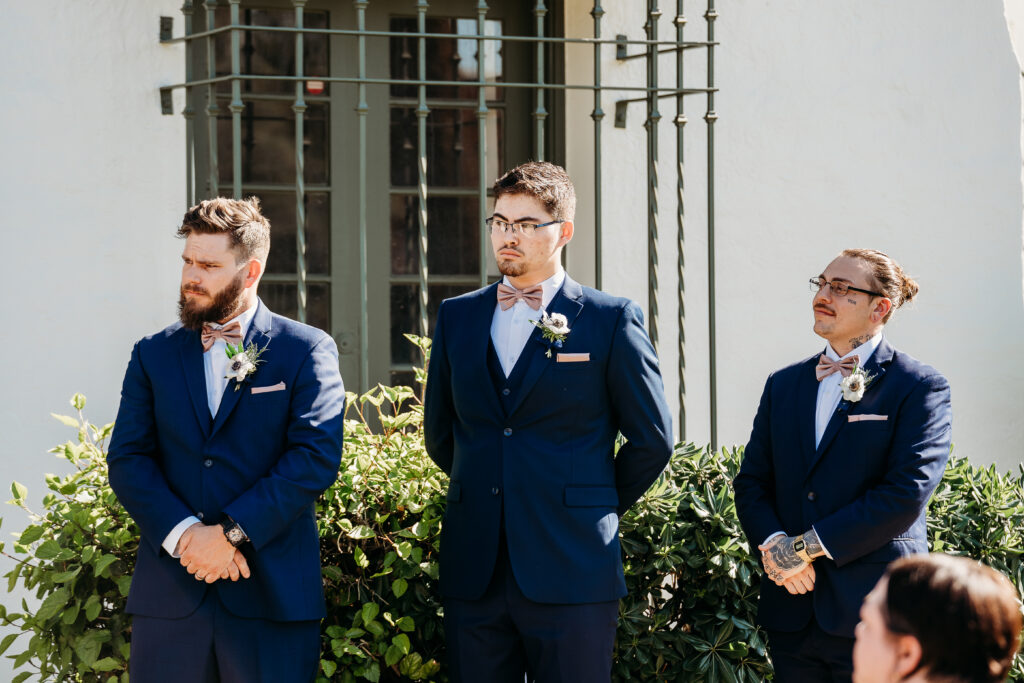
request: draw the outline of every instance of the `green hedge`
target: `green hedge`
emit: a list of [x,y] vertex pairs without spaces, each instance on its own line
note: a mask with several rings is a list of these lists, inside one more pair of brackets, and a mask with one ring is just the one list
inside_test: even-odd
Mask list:
[[[379,387],[362,396],[349,395],[344,455],[337,483],[321,498],[319,518],[328,609],[323,628],[321,681],[445,681],[441,607],[437,598],[438,538],[444,502],[445,479],[424,454],[419,400],[410,388]],[[614,670],[615,681],[760,681],[772,678],[762,633],[754,626],[759,574],[737,522],[730,483],[738,468],[742,449],[714,452],[681,443],[666,473],[622,520],[622,541],[629,597],[621,602]],[[18,683],[34,673],[48,681],[126,682],[130,621],[123,612],[139,534],[107,484],[104,452],[113,425],[93,426],[81,414],[86,400],[78,394],[71,400],[78,417],[56,416],[77,432],[76,438],[50,451],[73,466],[69,476],[47,476],[43,509],[2,553],[14,561],[6,574],[8,594],[19,586],[35,594],[41,604],[35,609],[0,604],[0,619],[20,631],[0,641],[0,652],[13,650]],[[935,550],[967,554],[993,565],[1024,586],[1024,505],[1021,494],[1024,474],[1009,477],[954,457],[931,505],[931,537]],[[26,488],[15,482],[12,503],[28,510]],[[1024,668],[1019,659],[1012,680],[1024,682]]]

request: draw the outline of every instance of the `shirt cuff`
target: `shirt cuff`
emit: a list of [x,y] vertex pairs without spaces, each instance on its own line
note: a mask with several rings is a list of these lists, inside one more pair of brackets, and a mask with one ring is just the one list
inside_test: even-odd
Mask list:
[[773,539],[779,536],[786,536],[787,534],[782,531],[777,531],[767,537],[761,545],[766,545]]
[[180,558],[180,553],[177,552],[177,546],[181,537],[186,530],[193,525],[201,522],[196,516],[189,516],[177,524],[166,537],[161,545],[171,557]]
[[833,558],[823,540],[816,530],[812,524],[812,529],[818,537],[818,541],[825,554],[828,559],[833,560]]

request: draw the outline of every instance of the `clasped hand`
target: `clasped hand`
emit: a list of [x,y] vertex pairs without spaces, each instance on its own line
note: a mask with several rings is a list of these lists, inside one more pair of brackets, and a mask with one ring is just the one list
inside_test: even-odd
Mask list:
[[227,541],[222,529],[219,525],[204,525],[198,522],[186,530],[179,541],[180,564],[198,580],[212,583],[220,579],[229,579],[236,582],[240,577],[249,578],[251,573],[244,555]]
[[766,575],[778,585],[784,587],[790,594],[804,594],[813,590],[816,576],[813,566],[798,557],[792,546],[796,537],[784,536],[777,536],[764,545],[758,545]]

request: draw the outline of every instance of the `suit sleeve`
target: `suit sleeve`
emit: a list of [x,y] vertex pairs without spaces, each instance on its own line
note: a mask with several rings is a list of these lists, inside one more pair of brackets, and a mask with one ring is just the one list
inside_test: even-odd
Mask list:
[[345,392],[339,369],[337,348],[333,340],[325,336],[310,352],[299,370],[291,400],[285,450],[267,474],[225,507],[224,511],[242,527],[257,551],[280,534],[336,480],[342,451]]
[[952,416],[948,381],[942,375],[934,374],[920,381],[901,406],[888,456],[887,472],[882,480],[857,499],[826,517],[813,523],[822,543],[827,545],[837,565],[843,566],[879,548],[908,529],[919,516],[942,477],[950,453]]
[[629,302],[622,310],[618,319],[610,353],[608,368],[608,389],[619,431],[626,440],[615,458],[616,487],[619,501],[617,512],[621,515],[640,498],[662,471],[670,459],[673,447],[672,421],[666,401],[657,356],[644,327],[642,313],[635,303]]
[[451,474],[454,455],[454,439],[453,434],[454,408],[451,387],[451,368],[444,340],[444,322],[446,306],[443,301],[439,309],[432,343],[424,399],[424,429],[425,447],[430,458],[447,474]]
[[755,416],[750,439],[745,448],[740,470],[733,483],[735,504],[740,522],[751,548],[755,548],[771,535],[785,528],[778,516],[775,507],[775,472],[771,433],[771,396],[773,375],[768,378]]
[[152,386],[143,364],[140,342],[133,349],[122,387],[120,404],[107,456],[109,482],[118,499],[139,526],[143,538],[159,553],[163,541],[175,526],[195,513],[170,487],[158,463],[157,439]]

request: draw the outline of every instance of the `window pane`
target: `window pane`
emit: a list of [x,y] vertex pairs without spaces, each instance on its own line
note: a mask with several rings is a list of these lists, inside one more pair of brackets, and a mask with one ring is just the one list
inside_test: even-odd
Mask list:
[[[294,192],[259,192],[263,213],[271,222],[271,247],[267,269],[267,273],[297,274],[296,213],[296,200]],[[325,193],[306,193],[306,258],[307,274],[330,275],[329,195]]]
[[[478,77],[477,39],[446,38],[427,38],[425,42],[426,60],[426,79],[432,81],[477,81]],[[413,80],[418,79],[418,37],[400,38],[390,38],[392,79]],[[426,32],[432,33],[476,35],[477,23],[476,19],[426,18]],[[503,80],[503,66],[499,41],[484,41],[485,78],[491,82]],[[477,89],[472,86],[427,86],[426,97],[477,99]],[[391,19],[391,32],[417,32],[417,19],[413,17]],[[392,85],[391,94],[397,97],[417,97],[417,85]],[[502,21],[486,20],[485,35],[502,36]],[[493,88],[487,88],[487,99],[497,99],[502,95]]]
[[[289,76],[296,76],[295,59],[295,34],[254,30],[242,30],[240,34],[240,70],[242,74]],[[328,36],[324,34],[306,34],[303,39],[303,71],[305,76],[312,76],[306,82],[306,93],[312,95],[328,93],[329,84],[319,79],[328,76]],[[240,24],[254,26],[295,27],[295,12],[290,9],[241,9]],[[241,83],[243,93],[294,93],[294,81],[246,80]],[[216,35],[216,67],[218,75],[231,75],[231,33]],[[303,14],[305,28],[327,28],[327,13],[306,10]],[[216,13],[216,27],[230,26],[229,7],[220,7]],[[231,93],[230,81],[218,84],[218,92]]]
[[415,380],[415,371],[392,371],[390,374],[390,386],[405,386],[410,387],[419,392],[420,386]]
[[[391,285],[391,364],[422,363],[421,355],[417,347],[403,337],[405,333],[419,334],[418,311],[418,285],[395,284]],[[441,301],[473,290],[477,287],[462,285],[428,285],[429,296],[428,305],[429,335],[433,335],[438,309]]]
[[[243,183],[270,183],[294,185],[296,179],[295,146],[295,115],[289,102],[275,101],[248,101],[241,115],[242,171]],[[327,165],[328,144],[327,125],[327,104],[310,103],[304,117],[304,178],[307,183],[325,184],[328,180]],[[218,158],[220,182],[226,185],[232,184],[232,118],[226,107],[227,102],[221,99],[218,120]]]
[[[281,315],[294,319],[298,319],[297,283],[264,282],[259,285],[259,295],[270,310]],[[330,331],[330,292],[329,285],[325,283],[307,283],[307,323],[324,331]]]
[[[476,275],[480,271],[479,242],[482,229],[479,225],[478,202],[476,197],[428,197],[428,272],[432,275]],[[391,257],[393,274],[416,274],[419,268],[418,235],[418,197],[407,195],[393,195],[391,199]]]
[[[473,109],[432,109],[426,120],[427,181],[429,186],[477,188],[479,181],[478,138],[478,120]],[[416,186],[418,182],[418,121],[413,108],[396,108],[391,109],[391,183],[395,186]],[[501,139],[503,118],[503,111],[491,109],[486,116],[488,169],[502,167],[497,141]],[[496,178],[488,176],[488,183]]]

